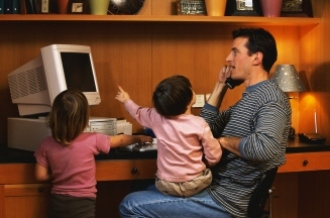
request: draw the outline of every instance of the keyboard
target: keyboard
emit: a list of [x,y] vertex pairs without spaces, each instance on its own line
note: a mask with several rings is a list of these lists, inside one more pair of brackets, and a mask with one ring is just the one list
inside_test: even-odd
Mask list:
[[153,142],[152,143],[146,142],[144,145],[134,144],[124,147],[126,150],[130,151],[139,152],[156,151],[157,149],[157,139],[155,138],[153,138]]

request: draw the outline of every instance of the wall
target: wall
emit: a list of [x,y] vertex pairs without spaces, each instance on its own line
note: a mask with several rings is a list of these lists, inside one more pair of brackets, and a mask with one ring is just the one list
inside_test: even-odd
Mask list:
[[330,121],[329,112],[330,100],[329,102],[330,89],[329,85],[330,77],[329,73],[330,69],[330,57],[329,53],[330,45],[330,32],[329,28],[330,22],[330,1],[322,1],[313,1],[314,9],[322,19],[321,24],[311,30],[307,28],[301,30],[302,39],[300,45],[300,68],[308,88],[307,92],[301,94],[300,99],[300,128],[301,132],[314,132],[314,124],[313,119],[314,111],[316,111],[318,116],[318,132],[321,134],[326,136],[329,143],[330,139]]

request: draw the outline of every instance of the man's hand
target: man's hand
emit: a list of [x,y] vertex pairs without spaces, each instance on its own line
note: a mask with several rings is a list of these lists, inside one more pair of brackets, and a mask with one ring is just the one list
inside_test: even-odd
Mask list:
[[225,65],[221,70],[219,73],[219,77],[218,81],[221,83],[225,83],[226,79],[229,78],[230,78],[231,74],[232,67],[231,66],[227,66]]

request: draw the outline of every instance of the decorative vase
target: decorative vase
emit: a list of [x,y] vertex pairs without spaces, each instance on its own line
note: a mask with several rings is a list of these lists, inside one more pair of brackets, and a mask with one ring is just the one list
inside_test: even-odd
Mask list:
[[61,14],[67,14],[68,12],[68,5],[70,0],[57,0],[58,13]]
[[261,8],[262,8],[263,16],[268,17],[279,17],[281,14],[282,0],[260,0]]
[[110,0],[89,0],[90,12],[91,14],[98,15],[107,15],[109,6]]
[[224,16],[226,8],[226,4],[227,0],[205,0],[206,11],[208,16]]

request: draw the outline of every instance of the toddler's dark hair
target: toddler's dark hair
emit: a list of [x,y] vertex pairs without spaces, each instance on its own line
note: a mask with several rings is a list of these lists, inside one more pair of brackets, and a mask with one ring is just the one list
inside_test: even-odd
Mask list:
[[175,75],[165,79],[160,82],[157,86],[153,94],[153,104],[158,113],[166,117],[176,116],[184,113],[189,105],[192,99],[193,95],[192,87],[189,79],[183,76],[179,75]]

